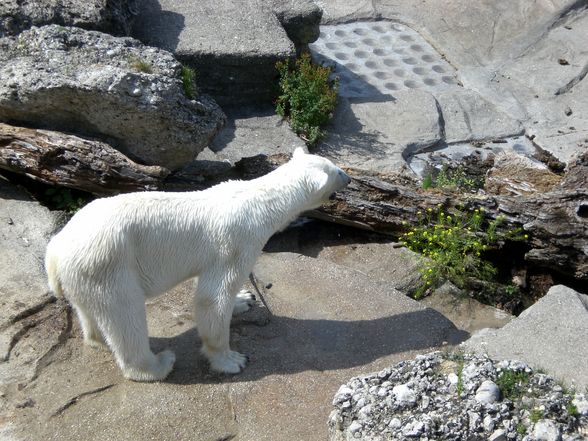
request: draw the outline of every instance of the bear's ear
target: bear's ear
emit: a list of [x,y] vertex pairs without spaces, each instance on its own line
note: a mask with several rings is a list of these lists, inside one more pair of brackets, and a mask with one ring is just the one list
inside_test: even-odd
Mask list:
[[312,183],[312,187],[315,191],[319,191],[325,187],[328,181],[329,177],[327,173],[323,171],[319,171],[315,172],[313,170],[313,174],[311,179]]
[[305,155],[306,154],[304,150],[300,147],[297,147],[293,153],[293,154],[292,158],[295,159],[299,158]]

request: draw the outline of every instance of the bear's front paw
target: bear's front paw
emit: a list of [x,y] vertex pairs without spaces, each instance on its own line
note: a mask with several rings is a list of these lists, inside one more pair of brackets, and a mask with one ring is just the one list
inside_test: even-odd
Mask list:
[[211,369],[220,372],[230,374],[236,374],[241,372],[244,368],[248,360],[247,356],[235,351],[227,350],[215,354],[205,353],[210,363]]

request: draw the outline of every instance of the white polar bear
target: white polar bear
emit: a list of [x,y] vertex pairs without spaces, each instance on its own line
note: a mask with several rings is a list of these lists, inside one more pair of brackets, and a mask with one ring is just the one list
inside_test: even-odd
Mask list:
[[227,373],[238,373],[244,368],[247,357],[229,349],[229,327],[232,314],[246,311],[250,306],[252,295],[238,293],[268,239],[302,212],[320,206],[333,193],[347,186],[351,180],[344,172],[328,160],[297,149],[290,161],[265,176],[249,181],[230,181],[203,191],[180,193],[156,192],[133,193],[95,200],[79,211],[48,244],[45,262],[50,287],[57,296],[65,295],[74,307],[81,323],[85,343],[93,345],[109,344],[126,378],[138,381],[154,381],[163,379],[169,374],[175,361],[175,354],[168,350],[154,355],[149,346],[145,306],[146,299],[159,295],[190,278],[198,277],[195,295],[195,320],[202,342],[202,351],[208,359],[212,369]]

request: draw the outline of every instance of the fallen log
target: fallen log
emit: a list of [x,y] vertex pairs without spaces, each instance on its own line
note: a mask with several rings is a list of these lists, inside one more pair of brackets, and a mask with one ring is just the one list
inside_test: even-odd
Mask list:
[[18,127],[0,123],[0,168],[28,176],[45,184],[56,185],[82,190],[98,195],[107,195],[135,191],[154,190],[160,188],[164,179],[170,173],[167,169],[157,166],[148,166],[137,164],[106,143],[59,132]]
[[[502,195],[487,195],[420,189],[418,183],[405,176],[382,175],[351,168],[344,169],[353,179],[347,189],[335,195],[334,200],[308,215],[316,218],[390,234],[398,235],[407,229],[403,222],[414,225],[419,222],[418,212],[442,207],[445,211],[483,209],[489,221],[501,216],[504,220],[499,226],[499,231],[506,232],[520,227],[530,236],[527,245],[531,248],[525,255],[526,261],[553,270],[581,281],[588,281],[588,153],[577,161],[560,184],[544,194],[510,196]],[[267,156],[259,155],[252,158],[244,158],[235,166],[243,179],[250,179],[265,174],[289,159],[284,155]]]

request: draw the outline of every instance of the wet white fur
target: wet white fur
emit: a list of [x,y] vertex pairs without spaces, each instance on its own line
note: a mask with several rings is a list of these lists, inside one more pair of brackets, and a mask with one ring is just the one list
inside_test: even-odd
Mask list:
[[159,295],[188,279],[197,277],[194,306],[196,324],[203,344],[202,349],[214,370],[229,373],[241,372],[246,362],[246,357],[229,349],[229,326],[232,313],[247,311],[252,301],[247,293],[238,293],[270,236],[284,227],[301,212],[320,206],[333,193],[349,184],[349,177],[329,161],[297,149],[292,160],[265,176],[249,181],[233,181],[224,183],[203,191],[180,193],[156,192],[134,193],[96,200],[79,211],[48,244],[45,263],[50,287],[57,295],[64,295],[72,304],[80,320],[86,344],[94,345],[109,344],[125,377],[138,381],[152,381],[164,379],[172,369],[176,357],[169,349],[156,355],[151,352],[148,338],[145,305],[146,299]]

